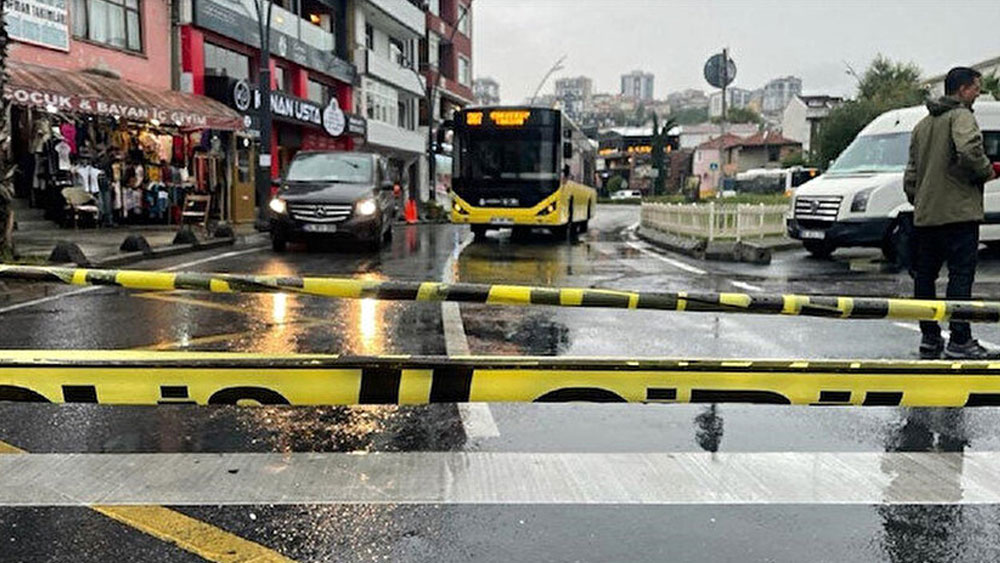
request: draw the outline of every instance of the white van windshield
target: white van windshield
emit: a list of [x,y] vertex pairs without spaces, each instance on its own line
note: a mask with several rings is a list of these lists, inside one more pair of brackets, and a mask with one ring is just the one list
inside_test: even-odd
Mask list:
[[828,174],[872,173],[887,172],[900,172],[904,170],[908,160],[909,145],[911,136],[910,132],[859,136],[845,149],[828,170]]

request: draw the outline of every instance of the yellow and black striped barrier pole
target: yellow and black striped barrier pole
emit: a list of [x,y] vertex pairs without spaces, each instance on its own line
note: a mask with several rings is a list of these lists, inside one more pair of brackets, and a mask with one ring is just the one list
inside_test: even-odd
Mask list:
[[693,292],[635,292],[605,289],[540,287],[511,285],[359,280],[346,278],[271,276],[210,273],[173,273],[153,271],[85,269],[76,268],[0,265],[0,278],[63,283],[77,285],[102,285],[149,291],[189,290],[222,293],[250,292],[257,293],[283,292],[337,298],[422,301],[427,302],[451,301],[503,305],[543,305],[569,307],[792,315],[848,319],[879,319],[990,322],[1000,322],[1000,302],[925,300],[894,298]]
[[646,359],[543,357],[492,357],[277,355],[199,352],[150,352],[106,350],[0,350],[0,401],[69,402],[147,405],[167,404],[312,405],[409,404],[475,402],[521,402],[756,403],[775,404],[951,407],[1000,405],[1000,363],[929,361]]

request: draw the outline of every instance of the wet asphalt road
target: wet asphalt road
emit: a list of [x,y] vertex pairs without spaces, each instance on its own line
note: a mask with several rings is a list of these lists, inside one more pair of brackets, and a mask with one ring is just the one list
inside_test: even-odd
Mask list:
[[[471,424],[457,406],[317,408],[153,407],[0,404],[0,440],[32,453],[441,452],[634,454],[651,452],[784,453],[988,452],[1000,450],[996,409],[937,410],[871,407],[846,409],[728,405],[490,405],[486,414],[496,430]],[[994,561],[1000,558],[1000,511],[996,505],[962,504],[962,468],[932,477],[952,491],[941,505],[718,503],[650,505],[622,504],[402,504],[390,498],[378,504],[334,504],[175,506],[169,508],[299,561],[612,561],[803,561]],[[393,244],[378,255],[294,249],[286,254],[243,248],[189,255],[142,265],[154,269],[189,264],[184,270],[361,276],[373,279],[441,280],[449,254],[461,249],[453,274],[457,281],[522,283],[646,290],[760,291],[866,295],[907,295],[910,285],[906,276],[879,272],[876,253],[864,250],[839,251],[831,261],[812,260],[802,251],[779,252],[770,266],[700,262],[659,252],[631,236],[628,229],[639,218],[636,206],[606,206],[582,242],[568,247],[540,236],[519,243],[502,236],[464,246],[468,229],[450,226],[397,227]],[[1,313],[0,342],[6,348],[137,348],[364,354],[444,354],[446,349],[441,305],[426,303],[336,301],[302,296],[145,294],[103,288]],[[501,308],[465,304],[460,312],[470,350],[478,354],[845,358],[915,358],[918,336],[912,323],[753,316],[533,308]],[[83,507],[0,506],[0,561],[199,561],[202,557]],[[1000,259],[983,254],[975,292],[984,298],[1000,296]],[[874,471],[896,491],[921,487],[928,476],[884,467]],[[1000,342],[995,326],[975,327],[981,340]]]

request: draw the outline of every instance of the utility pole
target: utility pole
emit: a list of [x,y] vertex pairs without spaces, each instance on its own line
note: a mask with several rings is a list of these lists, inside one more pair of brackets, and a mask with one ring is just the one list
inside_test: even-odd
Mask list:
[[258,30],[260,37],[260,49],[257,93],[260,100],[258,111],[260,131],[260,152],[258,160],[255,188],[258,211],[258,229],[266,228],[268,213],[268,198],[270,194],[272,161],[271,146],[272,126],[271,99],[270,44],[271,18],[273,3],[269,0],[254,0],[254,4],[258,21]]
[[727,100],[728,66],[728,48],[724,48],[722,52],[723,55],[721,69],[722,94],[721,119],[720,123],[721,127],[721,134],[725,136],[726,118]]

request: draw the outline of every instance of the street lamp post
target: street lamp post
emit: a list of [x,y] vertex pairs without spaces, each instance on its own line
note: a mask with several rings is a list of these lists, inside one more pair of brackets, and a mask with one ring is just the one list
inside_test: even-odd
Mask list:
[[260,97],[260,103],[258,107],[260,134],[260,151],[255,182],[258,211],[258,227],[262,228],[267,226],[268,200],[270,193],[272,160],[271,148],[272,120],[270,98],[271,91],[270,48],[271,17],[273,4],[270,0],[255,0],[254,4],[258,22],[258,30],[260,37],[260,49],[257,93]]
[[562,64],[568,56],[564,55],[556,61],[543,77],[533,94],[529,102],[529,106],[533,104],[536,97],[549,77],[555,72],[564,68]]

